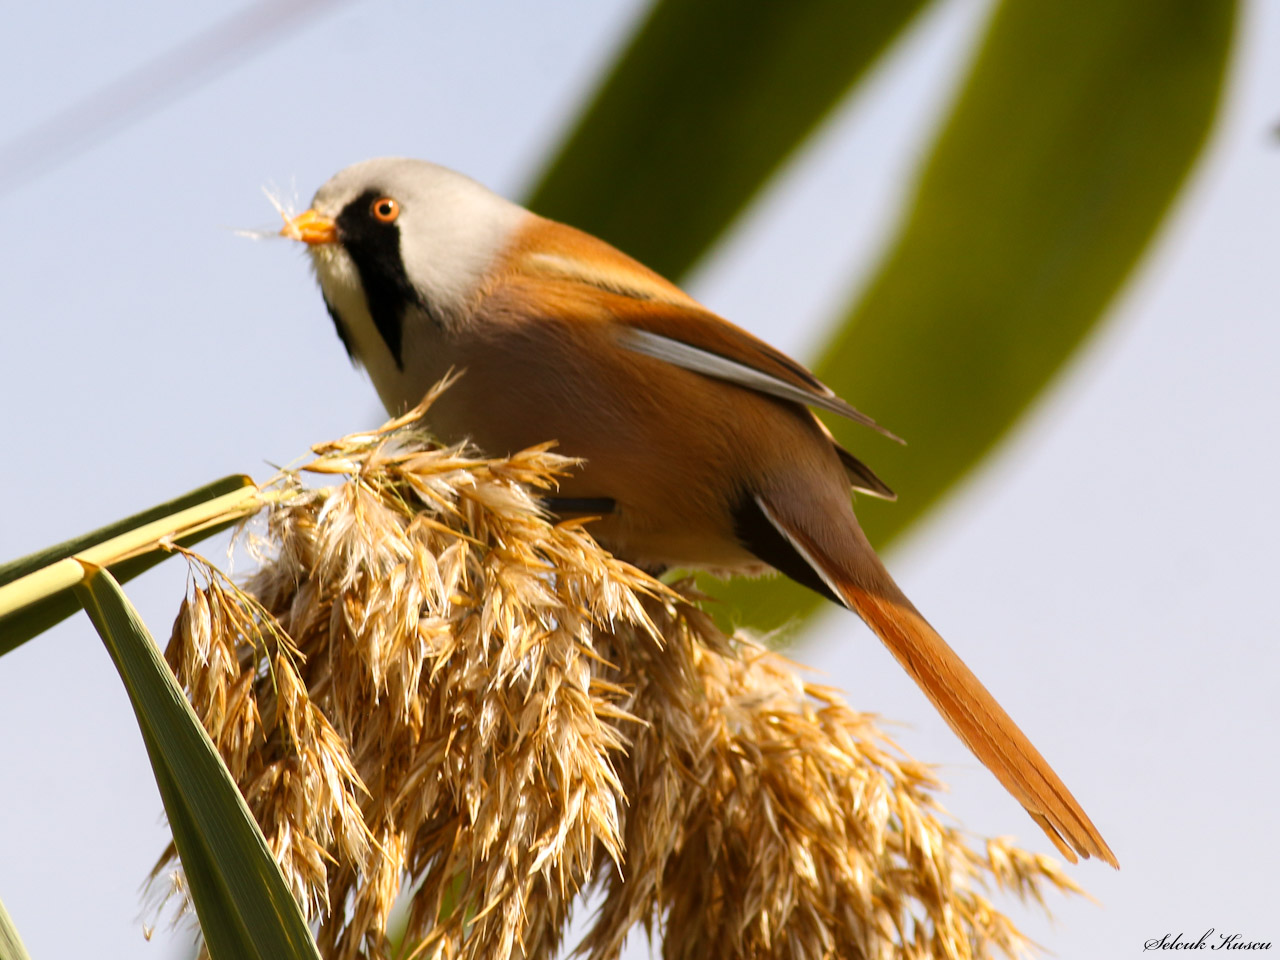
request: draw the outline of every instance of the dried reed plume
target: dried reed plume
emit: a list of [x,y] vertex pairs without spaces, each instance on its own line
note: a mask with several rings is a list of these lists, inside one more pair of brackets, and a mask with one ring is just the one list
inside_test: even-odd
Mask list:
[[688,586],[669,587],[600,550],[580,523],[550,523],[536,497],[574,464],[541,446],[504,459],[481,459],[464,447],[435,447],[416,431],[419,410],[376,431],[320,447],[304,471],[346,477],[339,485],[306,490],[294,472],[279,480],[295,494],[270,508],[261,568],[242,591],[207,566],[178,616],[166,655],[236,779],[330,958],[391,957],[387,921],[405,883],[412,891],[404,942],[420,956],[509,958],[554,956],[576,896],[593,883],[603,904],[579,950],[594,960],[615,957],[633,925],[660,931],[666,958],[964,958],[1023,953],[1029,943],[981,892],[994,886],[1040,901],[1045,886],[1078,891],[1054,861],[992,839],[979,851],[941,817],[934,777],[831,691],[801,682],[784,659],[741,637],[727,639],[695,605]]

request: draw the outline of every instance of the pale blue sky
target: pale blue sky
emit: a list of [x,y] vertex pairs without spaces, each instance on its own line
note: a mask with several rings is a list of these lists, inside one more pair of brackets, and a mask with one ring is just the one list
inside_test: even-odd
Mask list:
[[[1280,6],[1258,0],[1247,5],[1222,125],[1166,231],[1101,332],[989,465],[889,559],[898,579],[1053,762],[1110,841],[1125,869],[1086,864],[1071,871],[1103,904],[1057,902],[1057,923],[1007,904],[1026,930],[1061,957],[1131,957],[1164,932],[1225,931],[1280,941],[1276,743],[1280,736],[1276,504],[1280,270],[1280,146],[1268,134],[1280,115]],[[374,392],[346,361],[301,254],[289,244],[242,240],[231,231],[274,221],[260,188],[271,183],[303,199],[344,164],[383,153],[418,155],[455,167],[514,197],[523,191],[642,7],[637,1],[433,4],[355,1],[107,141],[1,197],[0,388],[7,466],[0,474],[0,560],[26,553],[234,471],[262,476],[319,442],[376,420]],[[123,690],[89,624],[79,617],[0,661],[0,893],[35,958],[171,957],[181,939],[164,931],[143,942],[137,888],[167,839],[150,771]],[[872,264],[987,4],[979,0],[945,0],[791,165],[737,232],[697,273],[692,290],[711,307],[804,359]],[[227,3],[91,5],[79,0],[46,0],[0,13],[0,142],[226,15]],[[942,763],[950,809],[970,828],[1049,848],[1032,823],[949,731],[854,617],[833,611],[795,656],[823,669],[856,706],[893,718],[901,741],[921,759]],[[184,571],[169,564],[129,588],[151,629],[163,638],[183,593]]]

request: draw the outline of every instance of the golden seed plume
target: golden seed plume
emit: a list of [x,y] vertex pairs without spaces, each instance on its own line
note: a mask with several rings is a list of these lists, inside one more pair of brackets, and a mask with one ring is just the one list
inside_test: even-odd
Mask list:
[[[1022,954],[1031,945],[983,894],[996,887],[1042,903],[1045,888],[1080,892],[1054,861],[993,839],[978,851],[944,816],[934,797],[939,782],[831,690],[802,682],[787,661],[744,637],[727,638],[699,608],[690,585],[667,586],[601,550],[582,523],[549,521],[536,498],[575,464],[544,446],[496,460],[432,443],[420,431],[421,408],[375,431],[316,447],[316,459],[277,481],[292,493],[269,506],[257,573],[240,589],[204,563],[175,624],[166,656],[244,794],[301,905],[318,926],[321,951],[330,958],[391,957],[388,922],[401,891],[411,890],[402,956],[485,958],[553,957],[578,894],[594,885],[601,907],[578,951],[594,960],[613,958],[637,923],[660,935],[667,958],[973,958]],[[303,472],[343,477],[338,485],[307,489]],[[157,866],[156,876],[178,867],[171,849]]]

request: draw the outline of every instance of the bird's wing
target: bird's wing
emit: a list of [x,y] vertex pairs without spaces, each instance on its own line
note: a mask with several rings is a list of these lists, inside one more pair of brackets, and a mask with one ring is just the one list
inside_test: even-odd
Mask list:
[[[614,318],[620,325],[619,342],[626,348],[696,372],[780,398],[839,414],[901,442],[896,436],[843,400],[799,363],[745,331],[704,310],[675,305],[643,303],[638,307],[614,312]],[[838,455],[853,489],[883,499],[896,501],[896,494],[865,464],[837,443],[829,430],[821,426]]]
[[850,484],[854,490],[888,501],[897,501],[897,494],[864,463],[833,440],[832,444],[840,460]]
[[[580,299],[583,305],[600,305],[602,293],[607,298],[607,311],[586,309],[583,314],[610,321],[617,325],[617,342],[626,349],[748,389],[840,415],[871,428],[895,440],[901,440],[841,398],[803,366],[746,331],[711,313],[670,283],[599,239],[565,226],[537,218],[517,241],[512,260],[518,272],[564,288],[580,284],[590,295]],[[562,306],[575,300],[569,290],[559,301]],[[884,485],[876,481],[867,492],[875,492]]]
[[845,401],[801,366],[749,334],[710,314],[700,317],[687,311],[671,317],[661,310],[647,310],[617,317],[621,324],[618,340],[626,348],[667,362],[680,367],[773,396],[831,412],[872,428],[895,440],[900,439]]

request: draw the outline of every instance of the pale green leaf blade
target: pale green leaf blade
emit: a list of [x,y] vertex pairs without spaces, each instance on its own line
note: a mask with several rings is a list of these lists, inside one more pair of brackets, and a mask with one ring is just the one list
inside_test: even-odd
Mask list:
[[634,37],[528,201],[534,211],[594,233],[673,280],[685,272],[712,243],[782,163],[832,109],[923,5],[925,0],[861,3],[844,0],[791,0],[785,3],[742,3],[737,0],[659,0]]
[[0,960],[30,960],[30,956],[26,950],[24,945],[12,920],[2,902],[0,902]]
[[[1233,36],[1235,5],[1227,0],[1005,0],[995,11],[985,42],[923,172],[905,222],[883,265],[824,353],[817,371],[837,392],[909,441],[902,449],[847,424],[832,424],[840,440],[869,462],[900,495],[896,504],[860,498],[856,509],[873,543],[883,547],[930,508],[1000,440],[1097,323],[1137,263],[1200,154],[1216,114]],[[709,588],[737,608],[744,623],[773,626],[817,606],[815,595],[793,584],[771,581]]]
[[[254,485],[248,476],[234,475],[226,477],[169,501],[89,533],[4,564],[0,566],[0,588],[144,526]],[[55,625],[78,610],[80,605],[73,588],[69,586],[47,595],[33,603],[13,611],[0,610],[0,656]],[[126,582],[161,562],[169,553],[157,551],[108,566],[117,582]],[[232,520],[175,541],[182,546],[190,546],[234,525],[239,520]],[[68,583],[78,578],[74,573]]]
[[109,572],[99,569],[91,572],[77,593],[103,639],[124,682],[144,736],[197,911],[214,959],[256,957],[268,960],[320,957],[306,922],[237,787],[140,619]]
[[0,587],[38,569],[79,553],[88,548],[155,521],[240,489],[253,486],[253,481],[246,475],[230,475],[191,491],[170,501],[158,505],[78,537],[63,542],[18,559],[0,565]]

